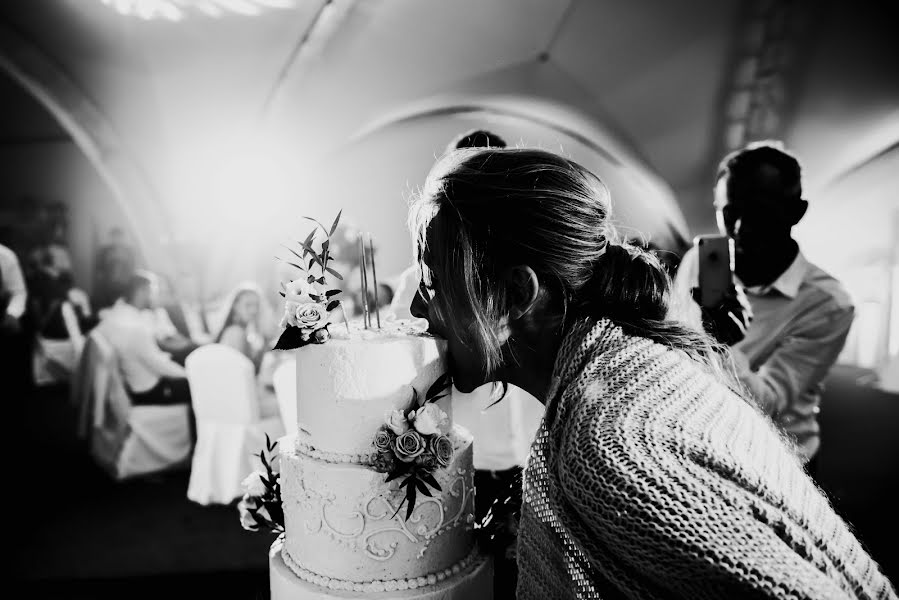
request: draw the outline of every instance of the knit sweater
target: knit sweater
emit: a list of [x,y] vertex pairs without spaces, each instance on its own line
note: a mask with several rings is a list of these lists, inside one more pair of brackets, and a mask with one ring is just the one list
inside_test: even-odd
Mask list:
[[855,598],[897,599],[894,589],[812,481],[769,420],[684,353],[622,331],[608,320],[578,324],[562,343],[543,422],[535,440],[525,472],[518,551],[520,599],[782,598],[818,600]]

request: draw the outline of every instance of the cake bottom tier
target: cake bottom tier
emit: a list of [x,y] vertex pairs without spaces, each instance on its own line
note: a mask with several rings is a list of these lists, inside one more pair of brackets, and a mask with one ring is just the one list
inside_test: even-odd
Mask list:
[[270,590],[272,600],[322,600],[345,599],[390,600],[493,600],[493,573],[492,564],[488,558],[480,556],[474,559],[466,569],[457,574],[431,585],[399,591],[372,592],[374,591],[358,592],[330,589],[301,579],[289,568],[282,557],[282,541],[280,538],[274,542],[269,552]]

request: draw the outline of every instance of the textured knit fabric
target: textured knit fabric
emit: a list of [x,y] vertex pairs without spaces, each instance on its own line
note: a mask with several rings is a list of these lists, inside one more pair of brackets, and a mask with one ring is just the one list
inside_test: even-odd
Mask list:
[[800,463],[767,418],[681,352],[627,334],[607,320],[576,326],[563,342],[547,402],[547,412],[533,446],[525,474],[524,495],[518,551],[520,599],[779,598],[803,599],[898,598],[889,582],[801,468]]

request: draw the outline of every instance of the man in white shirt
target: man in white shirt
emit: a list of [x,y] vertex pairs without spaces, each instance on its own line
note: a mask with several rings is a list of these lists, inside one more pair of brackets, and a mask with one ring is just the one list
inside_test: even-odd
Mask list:
[[[802,198],[801,169],[797,160],[775,143],[757,143],[725,157],[719,168],[714,200],[720,231],[734,239],[735,282],[745,289],[745,296],[735,289],[718,308],[701,310],[691,302],[687,319],[696,325],[702,321],[709,332],[724,343],[731,344],[739,377],[760,407],[792,438],[812,475],[816,469],[814,458],[821,444],[818,417],[823,381],[842,350],[855,313],[850,298],[841,283],[806,259],[790,232],[806,213],[808,202]],[[680,298],[688,298],[698,282],[698,258],[694,248],[685,255],[675,278],[675,290]]]
[[125,297],[120,299],[105,313],[102,321],[97,327],[98,331],[115,349],[127,389],[135,405],[148,405],[190,403],[190,398],[185,369],[159,348],[152,325],[147,318],[145,311],[156,309],[157,285],[152,275],[140,273],[133,276],[128,286]]

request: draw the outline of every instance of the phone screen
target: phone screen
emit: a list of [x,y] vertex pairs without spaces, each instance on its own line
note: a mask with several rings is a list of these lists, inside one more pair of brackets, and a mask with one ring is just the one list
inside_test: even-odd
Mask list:
[[699,260],[699,276],[700,304],[704,307],[714,307],[719,305],[733,282],[733,242],[728,236],[720,235],[704,235],[695,237],[694,244],[697,249]]

